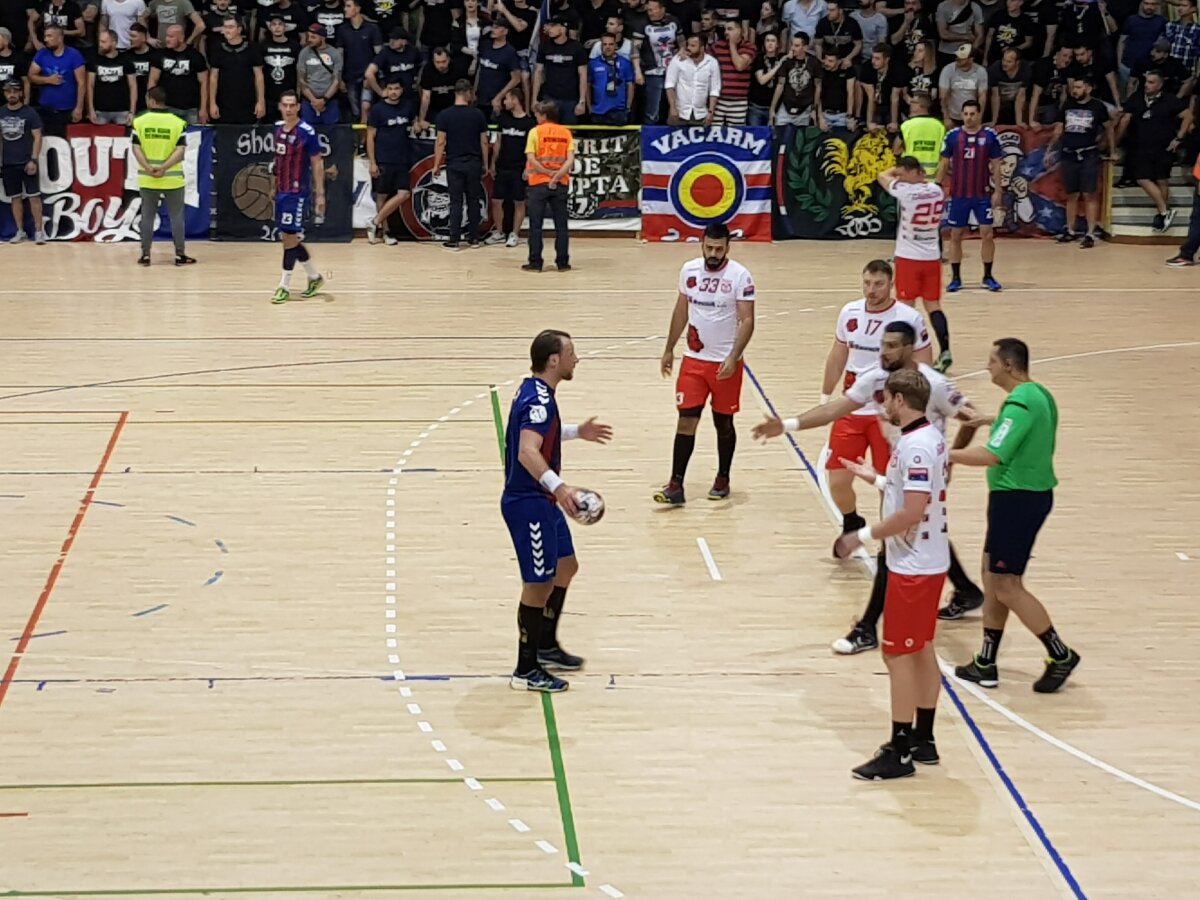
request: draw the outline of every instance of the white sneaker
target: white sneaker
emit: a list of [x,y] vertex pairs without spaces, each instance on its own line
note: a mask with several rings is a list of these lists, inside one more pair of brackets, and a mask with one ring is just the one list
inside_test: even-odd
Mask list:
[[517,233],[514,232],[509,234],[505,243],[505,247],[512,248],[518,246],[519,240]]
[[491,246],[505,243],[505,235],[498,231],[491,231],[484,239],[483,244]]
[[378,225],[374,218],[371,218],[366,225],[366,232],[368,243],[374,245],[379,243],[378,229]]
[[1163,226],[1162,231],[1166,231],[1170,228],[1176,217],[1177,211],[1170,207],[1163,215]]
[[44,231],[39,230],[35,232],[35,243],[39,245],[43,245],[47,242],[47,238]]
[[385,246],[395,246],[398,242],[397,238],[390,234],[385,234],[383,239]]
[[27,240],[27,236],[23,228],[18,230],[12,238],[7,242],[11,244],[19,244],[24,242]]

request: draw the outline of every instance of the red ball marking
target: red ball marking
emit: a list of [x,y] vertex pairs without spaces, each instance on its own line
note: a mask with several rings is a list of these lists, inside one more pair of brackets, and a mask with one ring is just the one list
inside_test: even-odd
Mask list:
[[721,180],[714,175],[705,174],[696,178],[692,185],[691,192],[693,200],[697,205],[704,207],[713,207],[723,200],[725,193]]

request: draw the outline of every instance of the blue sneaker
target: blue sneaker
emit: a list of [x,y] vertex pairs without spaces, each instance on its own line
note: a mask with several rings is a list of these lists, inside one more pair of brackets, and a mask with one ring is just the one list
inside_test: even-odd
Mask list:
[[958,292],[962,286],[961,278],[954,278],[947,284],[946,289],[948,293],[953,293]]
[[988,276],[983,279],[981,283],[983,287],[992,292],[1000,292],[1003,288],[995,278]]
[[516,690],[538,691],[548,693],[555,693],[564,691],[569,688],[569,683],[548,673],[539,668],[525,673],[514,672],[510,679],[510,687]]

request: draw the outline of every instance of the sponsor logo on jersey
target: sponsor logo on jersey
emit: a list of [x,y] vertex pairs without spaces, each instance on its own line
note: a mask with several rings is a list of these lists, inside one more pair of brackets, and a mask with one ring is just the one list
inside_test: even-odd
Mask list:
[[531,423],[543,423],[547,421],[547,410],[545,406],[541,405],[535,405],[530,407],[529,414]]
[[858,328],[858,322],[857,318],[851,318],[847,323],[847,330],[854,333]]
[[691,289],[696,287],[698,282],[696,276],[689,276],[686,283],[687,288]]

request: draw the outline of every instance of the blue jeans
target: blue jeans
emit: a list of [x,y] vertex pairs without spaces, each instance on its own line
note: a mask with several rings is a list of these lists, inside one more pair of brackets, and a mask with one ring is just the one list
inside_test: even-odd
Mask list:
[[770,108],[765,106],[759,106],[751,103],[748,107],[748,115],[747,124],[750,126],[765,126],[770,124]]
[[643,124],[652,125],[658,124],[661,119],[661,108],[665,82],[665,74],[648,74],[644,76],[645,82],[644,89],[645,107]]
[[627,109],[613,109],[603,113],[597,113],[593,112],[591,119],[592,125],[601,125],[624,126],[628,124],[629,113]]
[[321,113],[317,113],[313,106],[306,100],[301,103],[301,120],[310,125],[338,125],[340,120],[337,98],[335,97],[326,101],[325,110]]
[[553,102],[557,106],[559,117],[559,124],[564,125],[571,125],[579,123],[575,110],[579,101],[569,100],[562,100],[548,97],[544,98]]

